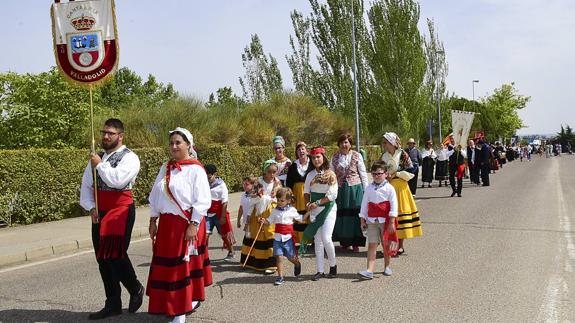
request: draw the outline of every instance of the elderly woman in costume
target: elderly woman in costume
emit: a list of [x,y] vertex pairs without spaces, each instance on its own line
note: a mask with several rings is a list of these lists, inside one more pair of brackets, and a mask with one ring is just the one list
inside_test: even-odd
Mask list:
[[196,159],[197,155],[193,146],[193,135],[185,128],[177,128],[169,134],[171,159],[161,167],[149,197],[151,213],[149,231],[153,246],[153,256],[150,268],[147,289],[149,300],[149,313],[173,316],[173,322],[185,322],[185,314],[192,312],[205,298],[204,287],[212,284],[212,273],[208,256],[205,216],[211,202],[210,190],[206,173],[201,163]]
[[[300,214],[306,214],[306,204],[304,194],[304,187],[306,176],[313,168],[313,166],[309,159],[307,147],[306,143],[300,140],[296,145],[295,153],[296,151],[297,160],[289,166],[286,179],[286,186],[292,189],[295,198],[295,202],[293,205]],[[296,221],[293,226],[296,239],[296,242],[300,242],[304,231],[309,221],[301,222]]]
[[331,170],[324,147],[317,147],[311,150],[310,155],[314,169],[307,174],[304,189],[307,208],[310,212],[311,222],[304,231],[303,237],[300,246],[300,253],[305,253],[307,244],[314,240],[317,272],[311,280],[316,281],[326,276],[324,272],[324,251],[327,255],[330,268],[327,278],[333,278],[337,276],[337,268],[334,244],[332,240],[332,235],[336,220],[337,206],[335,202],[338,192],[338,188],[336,174]]
[[364,191],[368,184],[368,178],[364,162],[361,154],[351,149],[353,142],[352,135],[345,133],[338,138],[339,151],[332,158],[331,166],[337,176],[338,184],[337,209],[337,215],[333,238],[334,241],[339,241],[342,249],[346,250],[352,246],[354,252],[359,252],[359,246],[365,246],[366,239],[362,233],[360,220],[358,216],[361,206]]
[[437,158],[437,154],[436,154],[431,141],[426,141],[425,149],[421,152],[422,162],[422,188],[424,188],[426,183],[430,189],[433,180],[434,168],[435,162]]
[[281,182],[282,186],[285,186],[286,182],[287,174],[289,168],[292,163],[290,159],[285,155],[285,142],[282,136],[275,136],[273,139],[273,145],[275,153],[275,157],[273,159],[276,163],[278,170],[276,176]]
[[[250,233],[245,236],[242,243],[241,254],[241,262],[246,267],[269,274],[273,273],[277,269],[276,264],[276,260],[273,254],[274,228],[273,224],[270,225],[264,224],[259,231],[260,225],[257,218],[265,218],[269,217],[276,203],[275,198],[275,191],[282,186],[280,181],[276,176],[278,169],[276,161],[271,159],[264,162],[262,167],[263,175],[257,179],[262,188],[257,197],[253,197],[255,206],[249,219],[248,228]],[[255,239],[257,241],[254,245],[253,250],[251,247]]]
[[415,202],[408,185],[408,182],[414,175],[404,170],[413,166],[409,157],[401,148],[401,142],[399,137],[393,132],[384,133],[384,139],[382,144],[385,151],[381,158],[388,166],[388,174],[391,184],[395,189],[398,201],[397,234],[399,240],[399,244],[397,254],[401,254],[404,252],[403,241],[405,239],[416,237],[422,235],[422,229],[418,211]]

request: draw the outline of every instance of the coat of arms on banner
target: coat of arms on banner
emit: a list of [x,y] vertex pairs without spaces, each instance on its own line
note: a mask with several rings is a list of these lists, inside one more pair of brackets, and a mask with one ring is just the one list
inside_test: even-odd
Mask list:
[[465,149],[467,146],[467,139],[472,126],[474,117],[474,113],[455,110],[452,110],[452,124],[454,140],[456,145],[461,145],[462,149]]
[[81,84],[89,84],[102,81],[115,71],[118,61],[118,44],[113,0],[92,0],[88,1],[72,1],[65,3],[56,2],[52,6],[53,33],[56,59],[59,67],[69,80]]

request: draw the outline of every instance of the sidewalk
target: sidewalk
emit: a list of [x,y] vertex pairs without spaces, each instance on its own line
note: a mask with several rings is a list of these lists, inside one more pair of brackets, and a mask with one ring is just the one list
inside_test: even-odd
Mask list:
[[[74,218],[51,222],[5,228],[0,228],[0,268],[31,262],[55,256],[70,254],[92,248],[91,231],[91,220],[89,216]],[[132,233],[132,240],[148,237],[149,207],[138,207],[136,211],[136,219]],[[235,221],[240,203],[241,192],[229,194],[228,210],[231,218]]]

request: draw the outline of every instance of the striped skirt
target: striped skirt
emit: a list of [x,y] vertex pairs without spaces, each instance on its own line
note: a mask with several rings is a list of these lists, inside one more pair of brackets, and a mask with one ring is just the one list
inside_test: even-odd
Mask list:
[[[299,214],[306,214],[306,206],[304,194],[304,182],[299,182],[294,184],[293,192],[295,197],[295,202],[294,206],[297,210]],[[309,223],[309,219],[303,222],[295,221],[293,225],[295,238],[298,245],[301,240],[305,229]]]
[[395,189],[398,201],[398,215],[397,222],[398,220],[397,234],[399,239],[406,239],[421,236],[423,233],[418,211],[416,204],[410,190],[407,182],[399,178],[393,178],[390,182]]
[[198,229],[197,242],[198,256],[191,256],[188,262],[183,260],[187,250],[188,242],[183,239],[188,225],[187,221],[176,215],[170,214],[162,214],[159,221],[158,230],[153,248],[153,256],[149,274],[146,292],[149,297],[148,313],[153,314],[159,314],[174,316],[190,313],[192,309],[192,301],[205,301],[205,287],[212,284],[212,274],[206,241],[206,224],[204,218]]
[[[260,271],[268,270],[276,270],[276,260],[273,255],[274,225],[263,225],[262,230],[258,237],[257,235],[260,224],[257,221],[256,209],[255,209],[250,217],[248,225],[250,230],[251,238],[244,237],[242,244],[240,261],[242,265],[245,261],[251,246],[257,236],[255,244],[249,256],[245,267]],[[259,216],[265,218],[269,217],[273,208],[275,207],[275,203],[272,203],[268,209]]]

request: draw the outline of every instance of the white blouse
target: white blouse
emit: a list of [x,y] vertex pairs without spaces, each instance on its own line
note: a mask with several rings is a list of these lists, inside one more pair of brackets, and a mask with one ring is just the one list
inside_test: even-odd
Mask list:
[[[304,186],[304,194],[319,193],[326,193],[325,197],[329,199],[329,201],[335,201],[337,197],[338,193],[338,184],[336,179],[332,185],[326,184],[314,183],[314,185],[311,185],[311,181],[318,175],[317,169],[314,169],[307,174]],[[315,221],[315,217],[324,210],[325,206],[319,206],[311,211],[310,218],[312,222]],[[338,208],[335,204],[332,208],[332,212]]]
[[429,157],[435,160],[437,157],[437,156],[434,150],[432,148],[428,150],[425,150],[427,149],[422,150],[421,155],[422,159]]
[[242,223],[245,224],[248,222],[249,218],[251,215],[256,204],[257,200],[256,198],[252,198],[244,193],[241,196],[240,200],[240,204],[242,208]]
[[[178,202],[182,209],[187,210],[192,209],[192,221],[200,222],[206,214],[211,205],[211,194],[206,172],[200,165],[181,165],[181,171],[172,168],[169,188],[175,198]],[[166,163],[160,169],[149,197],[151,213],[151,217],[157,217],[161,214],[167,213],[184,216],[177,205],[169,196],[165,186]]]
[[297,168],[297,170],[300,175],[300,176],[304,176],[308,168],[310,162],[308,157],[307,163],[303,165],[301,163],[299,160],[299,159],[295,161]]
[[[358,166],[358,171],[362,184],[364,191],[369,184],[369,182],[366,167],[361,153],[358,153],[359,157]],[[349,150],[349,153],[345,154],[339,153],[340,157],[339,160],[339,164],[342,168],[347,169],[351,162],[353,152]],[[336,165],[333,164],[329,167],[335,172]]]

